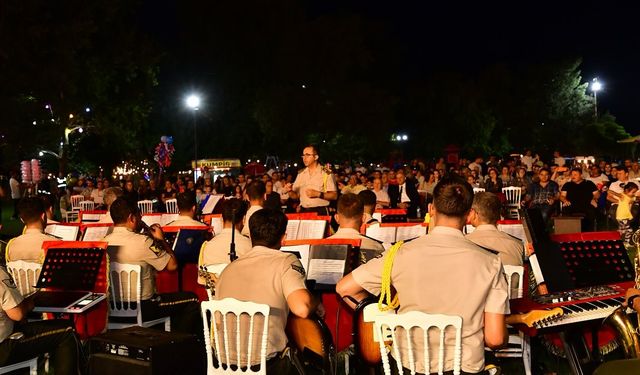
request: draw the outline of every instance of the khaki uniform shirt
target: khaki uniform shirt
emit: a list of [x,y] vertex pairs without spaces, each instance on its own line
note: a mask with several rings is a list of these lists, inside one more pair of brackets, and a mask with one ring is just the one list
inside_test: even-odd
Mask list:
[[[199,259],[198,266],[214,264],[230,263],[229,253],[231,240],[232,228],[223,228],[223,230],[210,240],[204,243],[201,249]],[[236,230],[234,239],[236,254],[239,258],[247,254],[252,248],[251,240],[244,236],[242,236],[240,232]],[[205,280],[198,275],[198,283],[205,285]]]
[[[507,283],[501,262],[498,256],[480,248],[471,242],[465,239],[461,231],[453,228],[437,226],[429,234],[406,243],[396,253],[391,275],[391,283],[396,290],[400,304],[399,313],[418,310],[426,313],[454,315],[462,316],[462,370],[473,373],[480,372],[484,367],[484,313],[509,314]],[[375,294],[379,292],[384,261],[388,255],[386,254],[381,258],[372,260],[354,270],[352,274],[355,281],[365,289]],[[447,333],[445,341],[445,371],[452,370],[453,364],[452,356],[455,337]],[[417,372],[425,373],[422,356],[416,356]],[[439,336],[430,334],[430,347],[438,348]],[[419,354],[423,349],[421,339],[417,336],[414,348]],[[438,356],[433,354],[431,362],[431,372],[437,369]],[[404,359],[407,355],[406,348],[401,346],[400,351]]]
[[42,249],[42,245],[44,241],[58,241],[58,238],[44,233],[38,229],[35,229],[26,229],[23,234],[11,240],[8,244],[6,250],[6,260],[9,261],[23,260],[28,262],[43,263],[44,259],[44,253]]
[[10,319],[6,313],[6,311],[16,307],[22,302],[23,298],[10,276],[4,267],[0,267],[0,339],[0,343],[4,341],[13,331],[14,322]]
[[[262,304],[266,304],[270,306],[267,354],[268,358],[285,349],[287,341],[285,330],[289,308],[287,304],[287,297],[293,292],[300,289],[305,289],[305,281],[304,270],[299,260],[292,254],[256,245],[249,253],[228,265],[221,274],[216,286],[215,300],[219,300],[229,297]],[[256,335],[256,328],[261,333],[262,325],[262,319],[255,318],[254,335]],[[259,363],[259,354],[257,350],[252,356],[252,365]],[[233,359],[231,363],[235,363],[235,356],[231,353]],[[256,341],[260,338],[261,334],[257,334]],[[228,327],[236,327],[228,322]]]
[[466,238],[478,245],[498,252],[498,255],[502,261],[503,265],[523,266],[523,259],[524,247],[522,241],[506,233],[499,231],[494,225],[486,224],[483,225],[479,225],[473,232],[466,235]]
[[327,238],[330,239],[361,239],[361,249],[376,250],[381,253],[385,250],[381,243],[375,240],[365,236],[361,234],[356,230],[352,228],[339,228],[334,235]]
[[241,234],[245,236],[250,237],[249,219],[254,213],[262,209],[264,207],[260,206],[250,206],[246,214],[244,219],[243,226]]
[[167,224],[167,226],[172,226],[183,227],[196,226],[200,227],[200,226],[204,227],[207,225],[199,221],[195,220],[188,216],[184,216],[180,215],[177,219],[172,221]]
[[141,265],[141,300],[147,300],[152,298],[156,292],[156,285],[155,281],[156,271],[164,270],[170,259],[170,255],[162,250],[157,254],[152,250],[153,244],[153,240],[145,235],[135,233],[124,227],[114,227],[113,232],[105,237],[104,241],[108,242],[108,253],[111,262],[116,262],[126,264]]
[[320,207],[328,206],[330,202],[328,200],[317,198],[309,198],[306,194],[306,190],[311,189],[323,192],[330,192],[337,191],[333,176],[322,171],[322,167],[318,165],[312,175],[308,168],[303,169],[297,176],[292,189],[299,194],[300,198],[301,206],[305,208]]

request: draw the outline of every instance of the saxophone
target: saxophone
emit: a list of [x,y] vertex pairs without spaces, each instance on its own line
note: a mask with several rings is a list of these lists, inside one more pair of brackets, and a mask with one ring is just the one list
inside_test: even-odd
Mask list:
[[[620,305],[602,322],[616,331],[617,339],[627,359],[636,358],[640,358],[640,334],[637,328],[634,327],[626,312],[626,308]],[[640,236],[640,229],[633,236],[635,241],[637,253],[634,259],[635,281],[635,288],[640,290],[640,262],[639,258],[640,252],[640,243],[637,241]],[[640,325],[640,313],[638,317]]]

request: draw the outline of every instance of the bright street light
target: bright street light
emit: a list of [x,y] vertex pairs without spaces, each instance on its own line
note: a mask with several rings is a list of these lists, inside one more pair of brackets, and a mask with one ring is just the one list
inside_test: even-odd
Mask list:
[[51,155],[59,159],[62,157],[58,154],[52,151],[46,150],[42,150],[40,151],[39,152],[39,156],[41,157],[47,154]]
[[591,89],[592,90],[594,97],[594,115],[597,120],[598,115],[597,112],[597,92],[601,90],[602,90],[602,84],[598,81],[597,77],[592,80]]
[[197,128],[196,113],[199,109],[201,100],[199,96],[195,94],[191,94],[186,98],[185,102],[188,108],[189,108],[193,111],[192,115],[193,115],[194,139],[194,182],[198,181],[197,180],[197,176],[196,172],[198,168],[198,162],[197,145],[198,147],[197,138]]
[[65,128],[65,143],[68,144],[69,142],[69,135],[73,132],[77,130],[79,133],[83,133],[83,129],[81,126],[77,126],[75,127],[69,128]]

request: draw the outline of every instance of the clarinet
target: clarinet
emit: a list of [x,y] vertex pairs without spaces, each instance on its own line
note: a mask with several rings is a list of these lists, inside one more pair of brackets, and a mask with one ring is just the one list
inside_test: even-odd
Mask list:
[[157,254],[162,250],[166,251],[169,247],[168,243],[164,240],[160,240],[155,238],[152,234],[150,226],[147,225],[144,221],[140,220],[140,223],[143,231],[146,236],[150,238],[153,242],[152,251]]
[[236,213],[234,209],[232,212],[232,232],[229,255],[230,261],[231,262],[232,262],[237,259],[237,256],[235,248],[235,215]]

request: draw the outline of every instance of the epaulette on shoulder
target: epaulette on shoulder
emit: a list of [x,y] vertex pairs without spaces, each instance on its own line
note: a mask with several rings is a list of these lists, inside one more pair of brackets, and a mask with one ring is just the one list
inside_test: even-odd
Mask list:
[[482,249],[495,255],[497,255],[500,253],[497,251],[492,249],[476,244],[475,245]]

